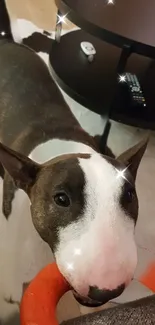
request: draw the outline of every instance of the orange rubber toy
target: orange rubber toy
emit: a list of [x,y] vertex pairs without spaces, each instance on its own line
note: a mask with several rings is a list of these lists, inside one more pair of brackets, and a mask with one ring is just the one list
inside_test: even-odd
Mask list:
[[146,272],[139,280],[140,282],[148,288],[155,293],[155,263],[152,263],[148,268]]
[[63,277],[57,267],[56,263],[48,265],[41,271],[39,273],[30,284],[26,290],[23,296],[20,307],[20,325],[58,325],[56,317],[56,307],[59,300],[66,292],[70,290],[69,285]]
[[[24,294],[21,302],[20,311],[20,325],[58,325],[56,317],[56,307],[59,300],[66,292],[70,290],[69,284],[65,280],[58,269],[56,262],[45,267],[34,279],[26,290]],[[150,266],[146,272],[139,280],[140,282],[154,292],[155,292],[155,263]]]

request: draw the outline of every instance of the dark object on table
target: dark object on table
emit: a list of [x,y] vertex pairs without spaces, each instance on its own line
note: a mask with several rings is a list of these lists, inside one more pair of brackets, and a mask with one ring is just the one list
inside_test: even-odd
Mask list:
[[143,121],[145,118],[147,114],[147,106],[145,96],[141,85],[136,75],[134,74],[126,73],[121,77],[125,79],[123,80],[125,81],[120,81],[117,86],[116,94],[114,97],[114,99],[111,112],[112,116],[117,110],[117,117],[119,113],[120,119],[121,122],[121,118],[124,118],[124,110],[125,112],[127,117],[132,117],[133,120],[135,120],[135,126],[139,115]]
[[68,321],[63,322],[61,325],[153,325],[155,322],[155,295],[151,295],[153,296],[148,297],[132,302],[125,304],[117,306],[119,307],[109,308],[109,309],[82,316]]
[[142,88],[138,79],[136,75],[134,74],[129,73],[125,73],[124,75],[119,78],[123,78],[124,81],[122,83],[121,81],[119,82],[120,90],[122,89],[121,93],[122,97],[124,96],[125,103],[128,108],[134,109],[138,111],[141,110],[146,110],[146,102]]

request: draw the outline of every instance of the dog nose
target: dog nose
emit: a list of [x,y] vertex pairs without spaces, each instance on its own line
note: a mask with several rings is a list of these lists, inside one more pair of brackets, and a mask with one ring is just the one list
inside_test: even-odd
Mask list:
[[108,302],[108,301],[113,299],[121,295],[125,288],[125,284],[120,285],[120,286],[113,290],[103,290],[96,288],[98,287],[91,286],[89,292],[88,296],[93,300],[100,302],[102,302],[104,304]]

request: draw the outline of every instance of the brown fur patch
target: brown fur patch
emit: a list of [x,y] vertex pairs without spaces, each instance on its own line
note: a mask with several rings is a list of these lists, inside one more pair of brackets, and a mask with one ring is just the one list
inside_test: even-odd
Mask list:
[[[77,155],[68,155],[66,160],[66,155],[60,160],[55,159],[55,162],[45,164],[39,173],[37,181],[31,190],[30,196],[32,204],[31,207],[32,219],[35,226],[40,235],[49,245],[54,252],[58,241],[58,233],[60,229],[65,227],[74,221],[81,217],[85,205],[84,196],[85,177],[77,159]],[[70,200],[70,206],[67,208],[60,207],[56,205],[54,201],[54,196],[58,193],[62,193],[60,192],[65,192]],[[80,155],[78,156],[87,159],[89,158],[89,155]]]

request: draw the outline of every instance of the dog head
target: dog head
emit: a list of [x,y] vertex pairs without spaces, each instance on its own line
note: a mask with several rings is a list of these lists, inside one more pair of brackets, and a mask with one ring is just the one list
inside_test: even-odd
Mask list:
[[136,267],[137,259],[137,254],[134,236],[134,232],[138,214],[138,201],[135,186],[135,181],[138,167],[145,150],[148,140],[145,140],[128,150],[116,159],[107,157],[94,152],[94,154],[73,154],[60,156],[40,165],[28,158],[0,144],[0,160],[4,167],[9,173],[14,180],[16,186],[22,189],[28,194],[31,204],[31,211],[33,223],[38,233],[50,246],[54,254],[58,267],[73,289],[74,294],[77,300],[81,303],[88,306],[98,306],[120,295],[132,279]]

